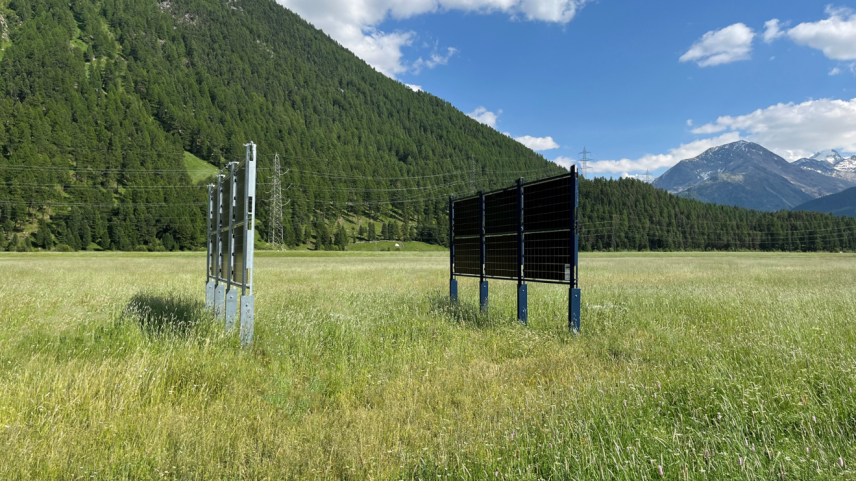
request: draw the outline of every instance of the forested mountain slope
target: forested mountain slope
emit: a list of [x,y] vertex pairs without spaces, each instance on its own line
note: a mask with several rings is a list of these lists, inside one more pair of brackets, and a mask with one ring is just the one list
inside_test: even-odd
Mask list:
[[822,212],[842,216],[856,217],[856,187],[838,193],[813,200],[795,207],[791,210],[798,211]]
[[[262,192],[275,151],[282,156],[288,193],[287,224],[308,225],[314,219],[332,221],[344,213],[394,216],[413,225],[435,228],[448,194],[477,183],[486,188],[521,174],[554,175],[562,170],[517,142],[469,118],[443,100],[425,93],[416,93],[377,72],[297,16],[269,0],[185,0],[158,2],[147,0],[64,1],[52,0],[0,0],[0,12],[9,31],[0,66],[0,208],[4,231],[31,230],[35,218],[49,219],[54,239],[84,248],[89,240],[109,249],[154,246],[168,233],[182,249],[202,244],[204,190],[192,185],[182,162],[185,150],[217,166],[244,158],[242,143],[252,140],[259,144]],[[263,201],[259,219],[267,218]]]
[[[559,173],[563,170],[508,137],[469,118],[443,100],[426,93],[417,93],[378,73],[328,37],[271,0],[184,0],[157,2],[149,0],[0,0],[0,249],[50,248],[62,243],[74,249],[191,249],[205,245],[204,189],[187,173],[185,159],[195,156],[217,167],[244,158],[243,143],[252,140],[260,145],[260,232],[264,235],[272,158],[278,152],[283,164],[286,206],[285,238],[288,243],[332,244],[350,237],[372,238],[366,227],[383,225],[379,237],[447,242],[447,197],[507,185],[520,176],[529,180]],[[611,249],[614,224],[618,249],[775,249],[811,250],[855,247],[855,221],[810,213],[761,213],[680,199],[635,180],[582,182],[582,249]]]

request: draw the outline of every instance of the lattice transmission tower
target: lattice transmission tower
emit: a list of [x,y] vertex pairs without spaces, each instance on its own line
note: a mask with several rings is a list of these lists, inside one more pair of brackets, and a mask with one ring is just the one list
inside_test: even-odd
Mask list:
[[588,165],[588,162],[594,160],[588,157],[590,153],[584,146],[584,150],[578,154],[583,157],[579,160],[581,176],[587,179],[587,175],[590,168]]
[[270,194],[269,231],[269,243],[276,248],[282,249],[284,246],[283,223],[283,208],[281,175],[282,176],[279,156],[276,154],[274,160],[272,183],[272,188]]

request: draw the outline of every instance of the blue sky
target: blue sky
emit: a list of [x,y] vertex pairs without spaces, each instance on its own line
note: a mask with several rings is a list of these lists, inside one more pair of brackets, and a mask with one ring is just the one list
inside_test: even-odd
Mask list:
[[856,153],[856,23],[856,2],[775,1],[659,2],[613,0],[279,0],[286,6],[324,30],[384,74],[448,100],[462,111],[539,150],[547,158],[566,165],[585,147],[594,153],[593,174],[605,176],[659,174],[675,163],[716,145],[740,139],[754,140],[792,161],[824,148]]

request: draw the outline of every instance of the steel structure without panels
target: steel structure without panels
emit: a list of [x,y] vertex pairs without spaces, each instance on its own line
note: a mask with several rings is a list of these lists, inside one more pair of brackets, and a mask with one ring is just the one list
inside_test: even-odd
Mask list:
[[217,183],[208,186],[209,200],[207,250],[207,268],[206,305],[214,311],[216,317],[225,317],[225,327],[228,332],[233,329],[238,318],[239,294],[240,289],[240,336],[242,345],[249,346],[252,342],[254,325],[253,266],[255,233],[254,229],[256,189],[256,145],[252,142],[246,145],[246,157],[244,161],[230,163],[217,178]]
[[485,312],[488,307],[488,279],[518,280],[518,319],[525,324],[528,319],[527,282],[561,284],[569,285],[569,328],[576,333],[580,330],[580,312],[581,304],[578,271],[578,230],[579,176],[575,165],[569,174],[525,184],[522,178],[512,187],[461,199],[450,198],[450,296],[453,303],[457,301],[457,277],[476,277],[480,279],[480,307]]

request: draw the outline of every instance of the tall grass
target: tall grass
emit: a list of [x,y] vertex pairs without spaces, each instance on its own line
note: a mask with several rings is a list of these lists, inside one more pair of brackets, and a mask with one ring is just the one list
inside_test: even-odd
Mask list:
[[491,313],[478,313],[476,281],[460,279],[460,306],[446,304],[448,257],[432,255],[270,256],[257,259],[255,348],[242,350],[235,333],[230,335],[202,309],[204,256],[175,254],[130,256],[0,255],[0,460],[0,478],[91,479],[667,479],[807,479],[852,478],[856,452],[856,358],[854,340],[856,257],[847,255],[783,255],[761,254],[589,255],[583,257],[583,334],[567,334],[567,288],[530,285],[530,326],[515,323],[515,284],[491,282]]

